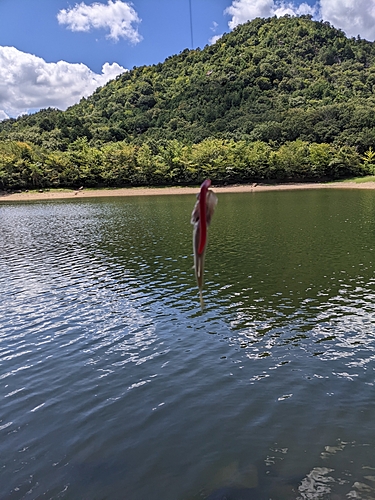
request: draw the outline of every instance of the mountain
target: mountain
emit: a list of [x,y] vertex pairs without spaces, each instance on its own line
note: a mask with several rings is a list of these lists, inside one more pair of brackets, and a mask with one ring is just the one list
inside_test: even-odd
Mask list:
[[122,140],[139,142],[149,138],[157,140],[174,138],[182,141],[199,142],[208,137],[213,137],[283,142],[298,139],[321,142],[342,142],[359,145],[363,149],[375,142],[375,115],[372,111],[375,101],[373,90],[375,82],[375,45],[364,40],[345,37],[344,33],[323,22],[313,22],[309,16],[287,17],[280,18],[256,19],[225,35],[214,44],[201,50],[186,50],[157,65],[135,68],[96,90],[92,96],[63,112],[50,109],[28,116],[0,123],[1,138],[13,138],[25,140],[54,149],[62,149],[78,137],[86,136],[93,145]]
[[[307,144],[330,145],[330,151],[345,147],[360,155],[370,151],[370,161],[375,139],[375,44],[359,38],[348,39],[342,31],[334,28],[329,23],[313,21],[310,16],[292,17],[287,16],[280,18],[256,19],[237,28],[202,50],[185,50],[157,65],[137,67],[96,90],[93,95],[63,112],[55,109],[47,109],[31,115],[0,122],[0,141],[15,141],[27,143],[29,147],[41,148],[46,152],[70,152],[82,148],[100,151],[119,148],[115,143],[120,143],[136,152],[147,145],[151,155],[157,156],[172,140],[174,149],[192,147],[208,141],[226,141],[230,143],[262,144],[273,151],[298,140]],[[179,166],[174,181],[188,182],[200,179],[188,176]],[[132,183],[130,175],[117,182]],[[252,174],[247,174],[247,179],[258,177],[255,169]]]

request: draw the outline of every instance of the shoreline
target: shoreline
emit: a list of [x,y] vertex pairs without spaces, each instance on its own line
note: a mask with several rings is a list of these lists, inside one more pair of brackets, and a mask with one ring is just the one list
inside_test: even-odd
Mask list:
[[[146,187],[89,189],[58,191],[51,190],[41,192],[37,191],[10,193],[0,192],[0,202],[9,201],[34,201],[68,199],[115,197],[144,196],[166,195],[187,194],[198,194],[199,187],[177,187]],[[237,193],[274,191],[297,190],[324,189],[375,189],[375,182],[371,181],[359,183],[352,181],[345,181],[344,182],[314,183],[257,184],[220,186],[211,186],[215,193]]]

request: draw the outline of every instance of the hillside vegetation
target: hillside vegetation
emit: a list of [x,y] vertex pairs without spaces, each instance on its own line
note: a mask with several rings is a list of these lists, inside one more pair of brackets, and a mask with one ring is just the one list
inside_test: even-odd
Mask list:
[[247,182],[255,180],[277,180],[327,178],[375,173],[375,152],[375,44],[359,38],[348,39],[343,32],[332,27],[329,23],[312,21],[310,16],[257,19],[240,26],[203,50],[186,50],[157,65],[136,68],[123,74],[64,112],[54,109],[46,109],[32,115],[0,122],[0,187],[9,188],[65,186],[134,185],[197,183],[209,175],[214,182]]

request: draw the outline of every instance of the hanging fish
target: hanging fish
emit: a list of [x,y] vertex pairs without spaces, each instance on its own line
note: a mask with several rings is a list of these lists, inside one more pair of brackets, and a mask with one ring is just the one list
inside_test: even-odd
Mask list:
[[207,241],[207,228],[210,223],[218,200],[213,191],[208,188],[212,185],[210,179],[206,179],[202,184],[200,188],[200,192],[197,196],[197,201],[194,207],[191,218],[191,224],[194,224],[193,237],[194,265],[197,282],[199,288],[201,308],[203,309],[204,306],[202,293],[203,285],[204,261],[205,252]]

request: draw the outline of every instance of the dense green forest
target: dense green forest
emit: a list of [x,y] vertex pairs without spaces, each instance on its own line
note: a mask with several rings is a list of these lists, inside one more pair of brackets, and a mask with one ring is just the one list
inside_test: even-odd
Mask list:
[[375,44],[359,38],[348,39],[343,32],[332,27],[329,23],[312,21],[310,16],[292,17],[286,16],[281,18],[257,19],[240,26],[203,50],[186,50],[157,65],[139,67],[123,74],[64,112],[54,109],[46,109],[34,114],[0,122],[0,188],[103,186],[180,184],[198,183],[208,175],[215,183],[275,180],[337,178],[350,175],[362,175],[375,172]]

